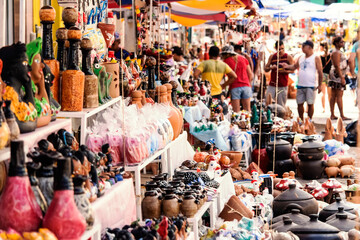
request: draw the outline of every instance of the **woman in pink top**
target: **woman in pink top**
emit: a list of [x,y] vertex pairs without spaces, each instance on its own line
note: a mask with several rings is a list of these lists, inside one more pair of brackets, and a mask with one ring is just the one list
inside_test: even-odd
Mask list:
[[249,79],[253,79],[253,74],[250,66],[248,60],[244,57],[234,52],[233,46],[225,46],[222,50],[222,58],[225,63],[229,65],[229,67],[237,74],[237,79],[230,85],[231,97],[231,103],[234,112],[240,112],[240,102],[244,110],[250,111],[250,100],[252,95],[252,91]]

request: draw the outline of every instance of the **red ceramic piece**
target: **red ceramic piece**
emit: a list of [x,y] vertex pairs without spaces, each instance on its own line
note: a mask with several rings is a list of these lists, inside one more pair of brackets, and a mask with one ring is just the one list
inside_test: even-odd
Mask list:
[[59,190],[54,192],[54,197],[48,210],[44,218],[43,227],[47,228],[55,234],[59,240],[79,240],[86,229],[86,224],[85,220],[78,210],[75,204],[74,197],[74,190]]

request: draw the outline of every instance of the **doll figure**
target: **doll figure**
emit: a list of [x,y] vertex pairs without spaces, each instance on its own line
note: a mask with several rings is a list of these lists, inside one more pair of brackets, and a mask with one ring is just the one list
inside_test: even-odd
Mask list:
[[3,62],[3,70],[1,74],[3,81],[7,84],[3,98],[5,100],[11,100],[11,109],[15,114],[21,133],[31,132],[35,130],[37,123],[37,111],[34,106],[35,102],[32,88],[32,84],[29,72],[31,72],[31,68],[28,63],[28,59],[26,53],[26,48],[25,44],[19,42],[10,46],[6,46],[0,49],[0,58]]
[[33,87],[33,92],[35,96],[35,107],[37,111],[37,116],[38,120],[37,123],[37,127],[45,126],[49,124],[51,120],[51,112],[48,95],[46,91],[45,84],[43,69],[45,66],[40,55],[41,51],[41,38],[37,38],[37,39],[27,44],[27,48],[26,52],[29,60],[29,64],[31,67],[31,76]]
[[52,73],[50,68],[46,63],[45,66],[43,70],[45,83],[45,89],[49,99],[51,110],[51,121],[55,121],[56,120],[56,116],[59,112],[61,108],[60,104],[55,100],[51,91],[51,87],[53,86],[53,81],[55,77]]
[[71,147],[72,150],[77,151],[79,148],[79,144],[74,136],[69,132],[68,132],[64,129],[60,129],[57,134],[63,143],[67,146]]

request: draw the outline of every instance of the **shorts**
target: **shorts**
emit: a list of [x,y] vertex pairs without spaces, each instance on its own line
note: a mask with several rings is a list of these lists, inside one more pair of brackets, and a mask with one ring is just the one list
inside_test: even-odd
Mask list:
[[231,99],[235,100],[238,99],[248,99],[252,97],[252,91],[251,87],[244,86],[246,87],[239,87],[231,89]]
[[329,78],[329,74],[325,73],[323,73],[323,79],[322,83],[328,84]]
[[[288,92],[288,88],[287,86],[285,87],[278,87],[277,99],[276,103],[277,102],[280,105],[285,107],[287,99]],[[272,99],[276,100],[275,98],[276,96],[276,87],[272,86],[269,86],[267,87],[266,96],[270,94],[272,98]]]
[[333,89],[342,90],[346,90],[346,85],[342,85],[341,83],[333,81],[330,80],[328,83],[328,87],[329,87]]
[[353,77],[349,77],[350,82],[349,86],[351,90],[355,90],[357,87],[357,77],[351,78]]
[[302,87],[304,88],[299,88],[297,89],[296,100],[297,104],[302,104],[305,102],[307,102],[308,105],[313,105],[315,101],[316,95],[316,88],[306,87]]

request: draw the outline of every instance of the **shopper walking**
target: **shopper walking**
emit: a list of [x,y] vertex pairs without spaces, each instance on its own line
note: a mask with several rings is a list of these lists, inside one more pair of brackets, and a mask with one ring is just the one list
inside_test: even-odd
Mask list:
[[251,70],[253,71],[254,69],[252,58],[246,53],[242,52],[242,46],[238,44],[234,46],[234,51],[238,54],[244,57],[248,60]]
[[344,41],[342,37],[339,36],[334,38],[333,43],[335,50],[331,54],[331,58],[332,64],[329,76],[329,81],[328,85],[330,89],[330,108],[331,114],[330,118],[333,120],[337,119],[334,113],[335,103],[336,102],[339,108],[340,116],[343,120],[351,120],[344,116],[343,109],[343,101],[342,99],[344,90],[346,89],[346,84],[345,77],[348,65],[347,60],[344,54],[341,50],[344,46]]
[[[329,51],[328,43],[324,41],[320,43],[321,58],[323,73],[323,80],[321,86],[321,92],[322,94],[321,101],[323,109],[323,113],[325,112],[326,98],[326,91],[329,95],[329,91],[327,91],[328,85],[329,77],[330,70],[332,65],[331,58]],[[330,101],[330,97],[328,97],[329,103]]]
[[232,70],[236,73],[237,77],[235,81],[230,85],[231,97],[231,104],[234,112],[240,112],[240,102],[244,110],[250,111],[250,99],[252,96],[252,92],[250,82],[250,78],[252,80],[253,74],[248,61],[245,57],[237,54],[234,50],[233,46],[224,46],[221,54],[224,62],[229,65]]
[[[351,89],[354,88],[356,88],[358,84],[357,81],[359,81],[359,78],[357,77],[359,66],[358,68],[359,58],[357,57],[357,53],[358,53],[360,49],[359,44],[360,46],[360,26],[357,30],[357,34],[356,41],[353,45],[350,55],[349,60],[350,74],[351,72],[352,77],[351,82],[352,80],[352,85],[353,85]],[[357,100],[359,100],[359,96],[357,93]]]
[[[312,119],[314,112],[314,104],[316,96],[316,88],[320,94],[321,90],[321,85],[323,77],[322,70],[322,66],[320,57],[315,55],[313,49],[314,45],[312,41],[308,40],[302,44],[302,50],[304,54],[297,60],[295,64],[289,65],[286,63],[280,63],[285,69],[294,70],[299,69],[298,83],[297,90],[296,100],[298,105],[298,114],[300,119],[304,120],[304,103],[306,102],[308,106],[308,118]],[[318,84],[316,81],[316,71],[318,74]]]
[[[220,49],[216,46],[212,46],[209,50],[209,58],[211,59],[201,62],[200,65],[195,70],[194,75],[194,79],[198,79],[201,73],[203,82],[206,80],[210,82],[211,86],[211,94],[213,98],[221,99],[222,89],[224,89],[235,81],[237,77],[234,71],[225,63],[219,60],[220,53]],[[221,83],[226,74],[228,76],[228,80]]]
[[[289,78],[288,74],[293,72],[293,70],[286,70],[282,67],[278,67],[278,63],[286,63],[292,66],[294,62],[292,57],[289,54],[285,53],[284,44],[282,41],[277,41],[275,44],[275,50],[279,49],[279,51],[275,53],[270,56],[267,63],[265,67],[265,72],[271,71],[270,83],[267,89],[266,96],[271,94],[272,99],[275,99],[277,103],[285,107],[287,99],[288,91],[288,78]],[[276,85],[277,87],[277,95],[276,92]]]

